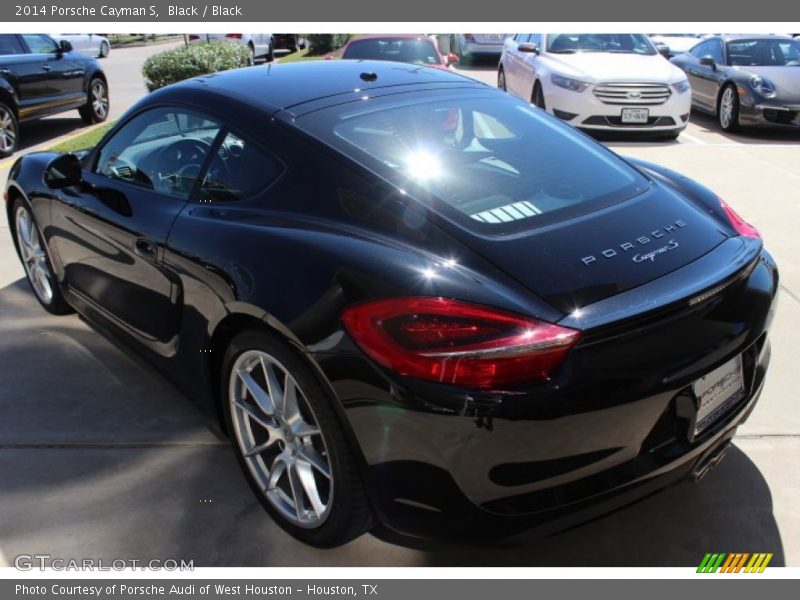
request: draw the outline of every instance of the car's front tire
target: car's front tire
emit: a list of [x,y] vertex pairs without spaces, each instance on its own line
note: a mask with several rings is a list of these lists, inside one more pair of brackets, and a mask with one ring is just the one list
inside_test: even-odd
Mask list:
[[109,112],[110,104],[107,84],[101,77],[94,77],[90,82],[88,89],[87,103],[79,109],[80,116],[86,124],[93,124],[102,122],[107,119]]
[[110,52],[110,46],[108,42],[104,41],[102,41],[100,46],[98,58],[106,58],[109,56]]
[[736,132],[739,128],[739,110],[740,104],[737,90],[734,85],[728,84],[723,90],[719,97],[717,114],[720,127],[727,132]]
[[14,202],[12,208],[13,224],[18,254],[23,265],[27,279],[35,296],[44,309],[53,314],[60,315],[72,312],[71,308],[67,303],[62,294],[46,247],[29,205],[24,199],[18,197]]
[[275,521],[294,537],[312,546],[329,547],[344,544],[368,530],[372,522],[372,514],[360,476],[356,458],[328,395],[311,369],[289,345],[273,334],[256,330],[248,330],[236,336],[228,347],[223,362],[223,390],[227,425],[238,460],[252,488]]
[[19,124],[14,110],[9,106],[0,102],[0,159],[12,155],[16,150],[18,146],[19,132]]

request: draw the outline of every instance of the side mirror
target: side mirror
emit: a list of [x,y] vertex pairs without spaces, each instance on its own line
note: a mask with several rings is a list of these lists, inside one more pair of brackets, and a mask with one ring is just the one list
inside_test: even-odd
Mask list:
[[716,64],[714,60],[711,56],[705,56],[700,59],[700,64],[711,67],[714,70],[716,70]]
[[46,168],[44,174],[44,181],[47,186],[53,189],[61,189],[77,185],[82,182],[82,165],[80,160],[75,154],[61,154],[50,162]]
[[454,53],[449,53],[446,58],[447,65],[451,65],[459,62],[460,59],[458,55]]
[[71,43],[67,40],[61,40],[58,44],[58,52],[63,54],[64,53],[68,53],[72,51],[73,47]]
[[540,51],[538,45],[531,43],[522,43],[518,45],[518,52],[528,53],[539,54]]
[[659,53],[663,56],[670,59],[671,55],[670,48],[667,46],[658,46],[657,48]]

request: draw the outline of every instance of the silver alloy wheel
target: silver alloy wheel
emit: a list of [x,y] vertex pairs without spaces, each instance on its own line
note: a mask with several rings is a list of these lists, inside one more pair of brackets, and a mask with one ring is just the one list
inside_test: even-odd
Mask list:
[[734,96],[735,92],[733,88],[727,87],[723,93],[720,104],[720,113],[719,117],[721,126],[725,129],[728,129],[731,125],[733,119],[734,105]]
[[17,135],[16,127],[14,117],[10,110],[5,107],[0,107],[0,152],[11,153],[15,146]]
[[101,80],[97,79],[92,83],[91,92],[91,101],[93,111],[98,120],[103,120],[107,117],[109,105],[108,96],[105,84]]
[[38,231],[30,213],[25,206],[18,206],[15,217],[17,239],[23,264],[28,278],[36,294],[44,304],[49,305],[53,298],[52,275],[47,260],[46,254],[41,242]]
[[108,57],[110,50],[109,44],[106,41],[101,42],[99,57],[104,58]]
[[233,364],[229,384],[229,397],[233,425],[238,447],[253,477],[269,502],[279,513],[294,525],[307,529],[319,527],[328,518],[333,498],[333,477],[329,453],[310,405],[293,377],[279,361],[263,351],[249,350],[241,354]]

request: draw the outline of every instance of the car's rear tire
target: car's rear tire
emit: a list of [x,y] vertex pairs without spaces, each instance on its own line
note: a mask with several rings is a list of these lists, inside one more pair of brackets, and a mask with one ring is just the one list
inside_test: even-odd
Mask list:
[[86,124],[93,124],[103,122],[108,118],[110,103],[107,84],[101,77],[94,77],[89,84],[87,98],[87,103],[79,109],[80,116]]
[[503,91],[507,91],[507,86],[505,73],[503,67],[501,66],[498,71],[498,80],[497,85],[498,89]]
[[265,331],[247,330],[236,336],[229,345],[223,359],[222,395],[227,425],[237,457],[248,481],[265,508],[281,527],[296,538],[312,546],[329,547],[343,544],[366,532],[372,524],[372,514],[360,475],[356,458],[329,396],[309,366],[291,347],[277,336]]
[[740,104],[737,90],[733,84],[729,84],[723,88],[719,97],[717,111],[718,122],[723,131],[730,132],[736,132],[739,128],[739,110]]
[[16,150],[18,146],[19,134],[19,124],[15,112],[12,107],[0,102],[0,158],[6,157],[12,155]]
[[255,63],[256,56],[255,53],[255,49],[253,45],[252,44],[248,44],[248,54],[247,65],[252,67]]
[[18,254],[24,268],[28,282],[36,298],[45,310],[53,314],[62,315],[72,312],[61,291],[46,247],[29,205],[23,198],[17,197],[14,201],[12,208],[13,228]]
[[109,56],[110,52],[110,46],[108,42],[104,41],[102,41],[100,46],[99,53],[99,58],[106,58]]
[[268,62],[273,62],[274,60],[274,46],[272,40],[269,45],[267,54],[265,56],[265,61]]
[[536,81],[534,85],[531,102],[534,105],[543,110],[546,110],[546,104],[544,95],[542,87],[540,82]]

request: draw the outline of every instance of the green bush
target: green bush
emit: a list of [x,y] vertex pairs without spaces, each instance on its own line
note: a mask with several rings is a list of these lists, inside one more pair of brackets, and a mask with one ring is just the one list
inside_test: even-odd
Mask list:
[[143,65],[142,71],[148,90],[152,91],[173,83],[197,76],[210,73],[242,67],[248,65],[249,51],[245,44],[218,42],[211,42],[188,45],[162,52],[149,57]]
[[332,51],[344,45],[352,34],[306,34],[301,36],[308,40],[311,54],[319,54]]

